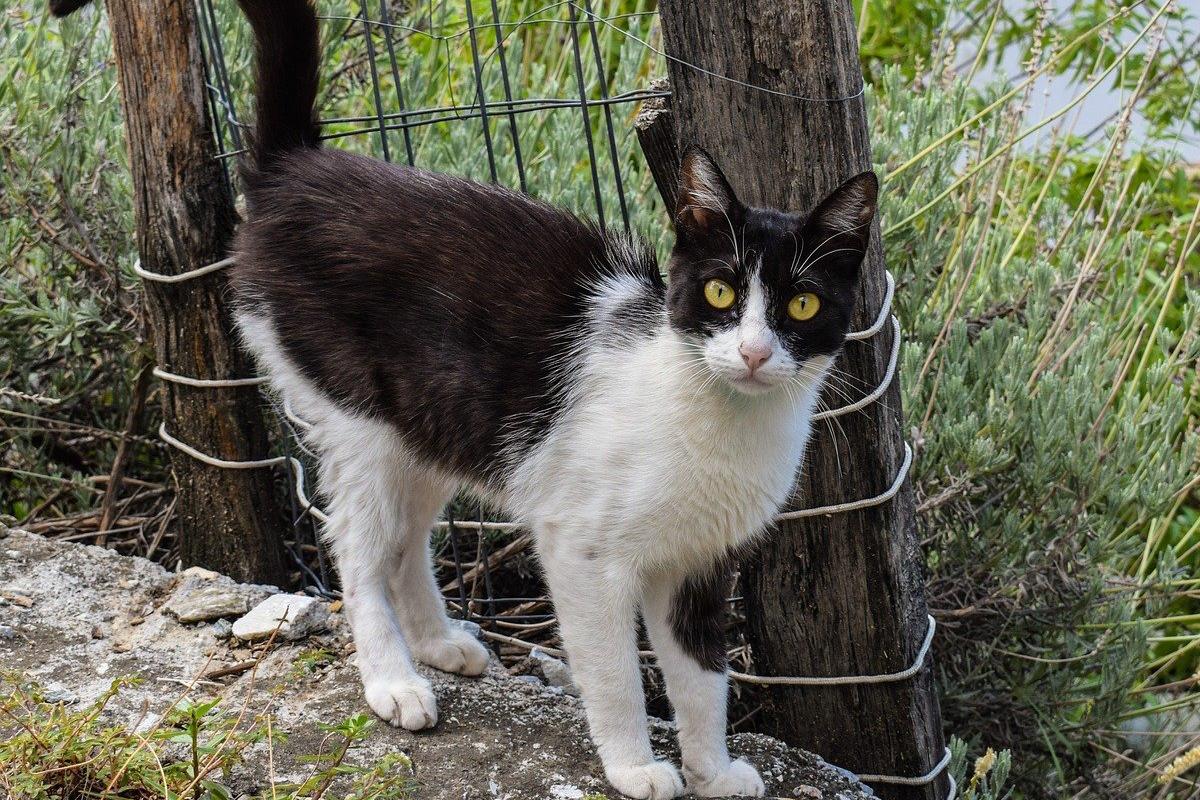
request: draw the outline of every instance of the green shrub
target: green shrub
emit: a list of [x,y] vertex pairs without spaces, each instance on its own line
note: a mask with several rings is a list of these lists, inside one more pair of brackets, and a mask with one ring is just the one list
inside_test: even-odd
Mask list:
[[[268,713],[248,713],[246,708],[224,711],[221,697],[198,699],[185,695],[147,730],[107,721],[110,708],[135,680],[120,678],[97,701],[77,711],[47,699],[39,689],[11,675],[2,682],[6,693],[0,700],[0,785],[13,800],[53,800],[88,797],[103,800],[183,800],[230,800],[232,793],[226,783],[250,746],[264,742],[277,745],[286,739],[286,733],[273,725]],[[325,796],[370,800],[397,800],[410,795],[414,788],[412,764],[403,753],[392,754],[370,765],[356,765],[353,752],[376,722],[361,713],[335,725],[326,725],[321,752],[298,757],[308,773],[300,783],[276,783],[273,778],[257,797],[275,800],[316,800]]]
[[[1103,780],[1108,755],[1095,745],[1123,746],[1111,733],[1143,703],[1131,690],[1147,680],[1147,637],[1171,598],[1157,589],[1177,574],[1172,548],[1154,544],[1154,531],[1171,525],[1196,469],[1200,442],[1195,431],[1197,338],[1196,294],[1173,276],[1197,274],[1191,215],[1163,214],[1159,185],[1170,182],[1178,166],[1154,153],[1114,154],[1105,162],[1066,134],[989,161],[987,155],[1006,149],[1028,122],[1019,97],[961,135],[950,136],[899,178],[889,177],[883,210],[889,260],[899,282],[897,305],[907,336],[903,357],[906,413],[918,445],[919,528],[930,558],[930,604],[944,621],[937,651],[948,728],[981,744],[1012,748],[1021,788],[1046,796]],[[979,94],[956,82],[918,93],[892,69],[875,88],[876,154],[885,171],[898,168],[931,142],[939,142],[998,95],[1000,90]],[[1092,168],[1085,180],[1098,187],[1085,203],[1075,197],[1084,163]],[[1149,179],[1138,170],[1148,159],[1159,168]],[[1194,655],[1178,666],[1194,669]]]

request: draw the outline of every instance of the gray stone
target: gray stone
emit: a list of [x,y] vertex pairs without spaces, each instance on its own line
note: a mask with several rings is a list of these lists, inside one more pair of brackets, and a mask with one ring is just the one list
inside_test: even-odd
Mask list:
[[210,581],[198,586],[185,584],[175,591],[164,605],[162,610],[186,624],[208,621],[225,617],[236,617],[247,613],[251,607],[251,598],[245,590],[235,584],[227,584]]
[[476,623],[467,620],[451,619],[451,623],[465,630],[478,640],[483,641],[484,639],[481,627]]
[[16,632],[11,626],[5,625],[0,625],[0,639],[11,640],[16,637]]
[[534,663],[535,670],[545,681],[547,685],[561,689],[565,693],[578,698],[580,693],[572,678],[569,667],[562,661],[540,650],[536,649],[531,652],[530,656]]
[[78,702],[78,697],[69,691],[59,689],[57,690],[50,690],[45,692],[42,697],[47,702],[53,704],[62,704],[71,705]]
[[277,638],[289,640],[297,640],[327,628],[329,621],[329,612],[327,604],[315,598],[303,595],[278,594],[268,597],[232,624],[232,634],[238,638],[247,641],[261,640],[270,637],[278,626],[279,631]]
[[212,624],[211,630],[214,636],[220,640],[229,639],[232,635],[232,624],[229,620],[223,619],[219,619]]
[[268,587],[239,584],[224,576],[203,568],[192,567],[180,572],[173,592],[160,610],[186,624],[204,622],[225,617],[237,617],[245,614],[258,603],[276,591]]

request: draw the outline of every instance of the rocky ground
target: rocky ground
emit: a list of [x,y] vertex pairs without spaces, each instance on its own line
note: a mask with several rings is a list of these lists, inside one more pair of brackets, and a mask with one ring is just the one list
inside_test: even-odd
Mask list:
[[[53,542],[25,532],[0,528],[0,666],[48,689],[54,697],[70,704],[87,704],[106,690],[116,676],[136,675],[143,681],[121,693],[111,721],[145,726],[190,686],[196,695],[221,693],[227,703],[271,710],[275,727],[290,733],[285,745],[273,748],[270,775],[264,746],[256,746],[228,781],[237,792],[253,794],[274,781],[296,779],[304,768],[298,756],[319,751],[323,734],[317,723],[335,723],[365,711],[346,625],[337,606],[263,586],[242,585],[217,574],[195,569],[172,575],[149,561],[123,557],[103,548]],[[439,699],[440,721],[434,730],[415,734],[376,724],[353,759],[367,765],[390,753],[405,752],[414,764],[419,799],[569,800],[597,792],[614,798],[588,740],[579,700],[530,676],[513,677],[495,662],[484,677],[474,680],[427,670]],[[815,757],[762,735],[740,734],[730,738],[730,750],[749,759],[762,773],[771,796],[812,800],[859,800],[871,795],[861,784]],[[655,750],[677,760],[669,723],[654,722]],[[264,646],[282,607],[288,606],[290,623]]]

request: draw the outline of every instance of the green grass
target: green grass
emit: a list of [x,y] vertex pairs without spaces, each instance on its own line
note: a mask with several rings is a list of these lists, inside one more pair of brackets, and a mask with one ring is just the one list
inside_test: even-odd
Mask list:
[[[112,708],[122,702],[122,693],[137,681],[120,678],[95,702],[76,710],[46,699],[39,688],[11,675],[0,684],[0,735],[0,785],[13,800],[51,800],[89,797],[131,800],[230,800],[229,774],[245,760],[251,747],[264,744],[269,752],[286,740],[288,734],[274,723],[269,711],[225,706],[222,696],[197,698],[188,690],[168,708],[157,712],[154,724],[142,726],[111,722]],[[294,783],[277,782],[273,770],[268,770],[264,787],[255,797],[276,800],[317,800],[325,796],[362,800],[397,800],[414,794],[413,764],[400,752],[366,765],[357,763],[356,751],[376,723],[365,715],[356,715],[335,725],[322,726],[325,735],[319,752],[297,757],[305,766],[303,779]]]
[[[902,371],[906,417],[917,452],[918,523],[929,565],[931,606],[940,619],[936,659],[948,727],[975,751],[1011,749],[1011,781],[1021,796],[1188,796],[1191,773],[1160,786],[1155,778],[1193,741],[1161,737],[1148,755],[1121,756],[1120,726],[1136,716],[1170,728],[1162,712],[1187,704],[1200,663],[1200,502],[1194,477],[1200,469],[1197,294],[1200,187],[1172,146],[1197,128],[1197,88],[1183,33],[1191,23],[1154,1],[1114,16],[1106,4],[1076,2],[1060,19],[1018,15],[992,3],[964,2],[980,23],[951,26],[955,8],[929,0],[886,3],[859,2],[876,163],[886,182],[882,211],[887,259],[899,282],[895,304],[905,329]],[[0,438],[0,512],[20,518],[49,498],[41,517],[75,513],[98,504],[95,476],[108,471],[140,345],[128,179],[105,22],[95,10],[61,23],[46,21],[40,4],[28,0],[0,15],[0,250],[7,262],[0,278]],[[397,52],[408,107],[468,102],[475,90],[463,8],[435,6],[434,34],[407,34]],[[578,108],[518,117],[530,192],[591,215],[594,207]],[[552,19],[515,30],[505,44],[515,95],[573,97],[577,92],[564,9],[522,1],[500,3],[503,20]],[[1088,138],[1072,128],[1073,108],[1044,110],[1024,84],[982,87],[964,79],[1007,53],[1018,51],[1028,73],[1061,73],[1126,91],[1109,133]],[[320,104],[326,117],[375,116],[360,23],[330,19],[324,28],[328,81]],[[416,128],[411,140],[418,164],[489,179],[481,125],[476,119]],[[661,205],[632,133],[633,106],[615,106],[614,122],[633,226],[661,246],[670,240]],[[600,40],[612,90],[640,88],[664,71],[660,58],[603,27]],[[218,3],[234,99],[245,114],[250,43],[230,3]],[[643,39],[655,37],[652,3],[628,0],[601,9]],[[515,186],[517,170],[506,116],[491,126],[499,179]],[[605,209],[616,220],[617,198],[599,110],[592,110]],[[140,446],[131,474],[150,482],[167,482],[162,451]],[[386,112],[394,109],[394,81],[379,32],[375,35]],[[365,130],[331,145],[381,155],[379,135]],[[1125,113],[1136,111],[1149,119],[1149,137],[1131,142]],[[394,131],[386,139],[393,158],[404,160],[404,138]],[[497,69],[486,71],[488,97],[502,97]],[[483,31],[480,53],[493,60],[494,34]],[[586,57],[583,80],[595,91],[599,75]],[[956,753],[956,770],[971,782],[965,750]],[[344,122],[331,132],[371,129],[371,122]],[[1003,794],[983,776],[977,797]],[[489,3],[475,3],[476,21],[491,21]],[[422,10],[396,20],[420,28]]]

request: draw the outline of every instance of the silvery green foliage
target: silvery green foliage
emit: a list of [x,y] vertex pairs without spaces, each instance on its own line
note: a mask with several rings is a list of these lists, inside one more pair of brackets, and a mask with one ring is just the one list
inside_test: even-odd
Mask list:
[[[1045,147],[1023,145],[885,239],[890,266],[898,279],[897,308],[905,329],[902,369],[906,418],[917,441],[918,525],[929,558],[931,606],[943,621],[936,651],[948,728],[987,746],[1012,748],[1024,788],[1047,791],[1046,774],[1060,786],[1093,772],[1102,755],[1087,743],[1140,701],[1127,691],[1142,674],[1147,639],[1136,617],[1153,616],[1154,607],[1120,586],[1151,520],[1171,512],[1176,493],[1189,481],[1200,442],[1188,426],[1188,368],[1195,369],[1197,323],[1194,296],[1183,302],[1177,324],[1152,330],[1158,308],[1138,269],[1145,262],[1166,273],[1175,264],[1168,236],[1138,229],[1151,197],[1147,192],[1118,204],[1119,191],[1102,191],[1068,236],[1058,237],[1077,207],[1067,169],[1052,173]],[[884,175],[990,101],[957,84],[910,92],[892,71],[874,91],[874,147]],[[942,146],[888,187],[881,204],[884,230],[916,213],[986,154],[1003,144],[1011,126],[1024,127],[1019,109],[995,116]],[[1147,565],[1146,578],[1171,574],[1175,564],[1168,559]],[[1129,326],[1149,326],[1132,357]],[[1035,214],[1029,204],[1047,180],[1046,199]],[[1144,351],[1150,354],[1138,380],[1132,378]],[[931,346],[944,339],[927,365]]]
[[1006,750],[997,753],[990,750],[972,760],[968,758],[968,745],[961,739],[953,736],[950,741],[951,759],[948,769],[958,788],[958,796],[965,800],[1003,800],[1011,796],[1011,790],[1006,786],[1011,770],[1011,752]]
[[[89,9],[65,21],[51,22],[43,4],[22,1],[0,14],[0,225],[0,468],[0,513],[20,517],[45,496],[65,490],[64,504],[89,506],[96,494],[89,487],[67,484],[55,478],[78,479],[108,471],[116,438],[97,434],[92,428],[120,430],[129,393],[125,379],[138,349],[139,324],[131,276],[121,272],[132,263],[132,208],[116,81],[103,9]],[[62,426],[21,415],[31,415],[70,421]],[[155,470],[138,472],[142,479],[156,479]]]

